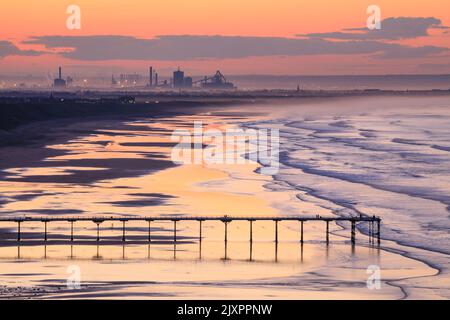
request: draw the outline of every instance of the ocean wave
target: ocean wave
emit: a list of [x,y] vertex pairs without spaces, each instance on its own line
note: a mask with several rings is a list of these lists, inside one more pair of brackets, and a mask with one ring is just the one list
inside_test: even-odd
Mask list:
[[[338,117],[331,115],[286,117],[252,124],[259,127],[280,128],[280,172],[273,178],[296,190],[305,192],[309,197],[302,197],[301,201],[310,201],[326,208],[339,215],[380,215],[383,219],[383,237],[407,245],[450,255],[450,221],[449,217],[450,193],[450,147],[446,147],[450,138],[450,110],[441,107],[421,110],[391,110],[353,114]],[[368,231],[361,226],[361,232]]]

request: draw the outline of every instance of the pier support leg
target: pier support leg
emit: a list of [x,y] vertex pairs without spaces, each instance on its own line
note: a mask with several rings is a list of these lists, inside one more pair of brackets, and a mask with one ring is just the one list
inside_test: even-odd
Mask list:
[[178,242],[177,241],[177,230],[176,225],[177,221],[174,220],[173,222],[174,224],[173,229],[174,227],[174,243]]
[[224,240],[226,244],[228,240],[228,223],[226,220],[224,223]]
[[100,223],[96,223],[97,225],[97,237],[96,241],[99,242],[100,240],[100,228],[99,227]]
[[250,243],[253,243],[253,222],[254,221],[250,220]]
[[48,237],[47,236],[47,221],[45,221],[44,224],[44,241],[47,241]]
[[228,225],[229,221],[225,220],[223,221],[224,223],[224,260],[226,260],[228,259],[227,255],[228,241]]
[[148,221],[148,242],[151,242],[151,221]]
[[355,222],[353,219],[351,222],[351,241],[352,245],[354,245],[356,240],[355,237]]
[[278,220],[275,220],[275,243],[278,243]]
[[375,228],[374,221],[371,221],[370,224],[370,233],[371,243],[374,244],[375,240],[374,242],[375,234]]
[[275,246],[275,254],[274,252],[275,257],[274,261],[277,262],[278,262],[278,242],[276,242],[274,246]]
[[122,241],[124,242],[126,241],[125,230],[125,226],[126,222],[124,221],[123,220],[122,233]]
[[203,259],[202,258],[202,220],[199,220],[199,260]]
[[381,221],[379,220],[377,220],[377,244],[380,245],[380,241],[381,229]]
[[300,242],[303,246],[304,240],[304,221],[301,221],[301,235]]
[[326,243],[328,246],[329,242],[329,221],[326,221]]
[[20,221],[16,222],[18,223],[17,240],[18,241],[20,242],[21,240],[21,223]]
[[177,221],[175,220],[173,220],[173,259],[176,260],[177,246],[177,229],[176,225]]
[[72,220],[71,223],[71,234],[70,241],[73,242],[74,240],[73,230],[73,226],[74,222]]
[[278,262],[278,220],[275,220],[275,262]]
[[198,220],[199,222],[199,260],[203,259],[202,258],[202,220]]
[[300,250],[300,262],[303,263],[304,261],[304,247],[305,246],[301,245]]
[[228,244],[226,240],[224,243],[224,260],[228,260],[227,252]]

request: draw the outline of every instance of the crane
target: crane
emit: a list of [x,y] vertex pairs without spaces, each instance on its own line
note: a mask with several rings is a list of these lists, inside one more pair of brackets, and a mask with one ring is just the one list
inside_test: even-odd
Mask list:
[[205,76],[204,78],[193,82],[193,84],[200,83],[203,88],[222,89],[233,89],[234,87],[233,83],[229,82],[228,81],[224,75],[218,70],[214,73],[216,74],[210,77]]

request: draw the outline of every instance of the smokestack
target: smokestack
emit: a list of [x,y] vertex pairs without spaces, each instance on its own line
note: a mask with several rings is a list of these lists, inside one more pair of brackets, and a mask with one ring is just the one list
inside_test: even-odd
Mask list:
[[158,73],[155,72],[155,86],[158,86]]
[[152,87],[153,85],[153,67],[150,67],[149,78],[149,86]]
[[60,66],[59,69],[59,79],[62,79],[62,70]]

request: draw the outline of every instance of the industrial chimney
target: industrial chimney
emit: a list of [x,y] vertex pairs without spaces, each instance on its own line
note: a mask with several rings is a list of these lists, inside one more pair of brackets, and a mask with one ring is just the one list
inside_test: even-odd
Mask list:
[[149,86],[152,87],[153,85],[153,67],[150,67],[149,76]]
[[62,69],[63,68],[59,67],[59,77],[55,79],[54,78],[54,82],[53,86],[56,88],[65,88],[67,84],[65,80],[63,79],[62,78]]

